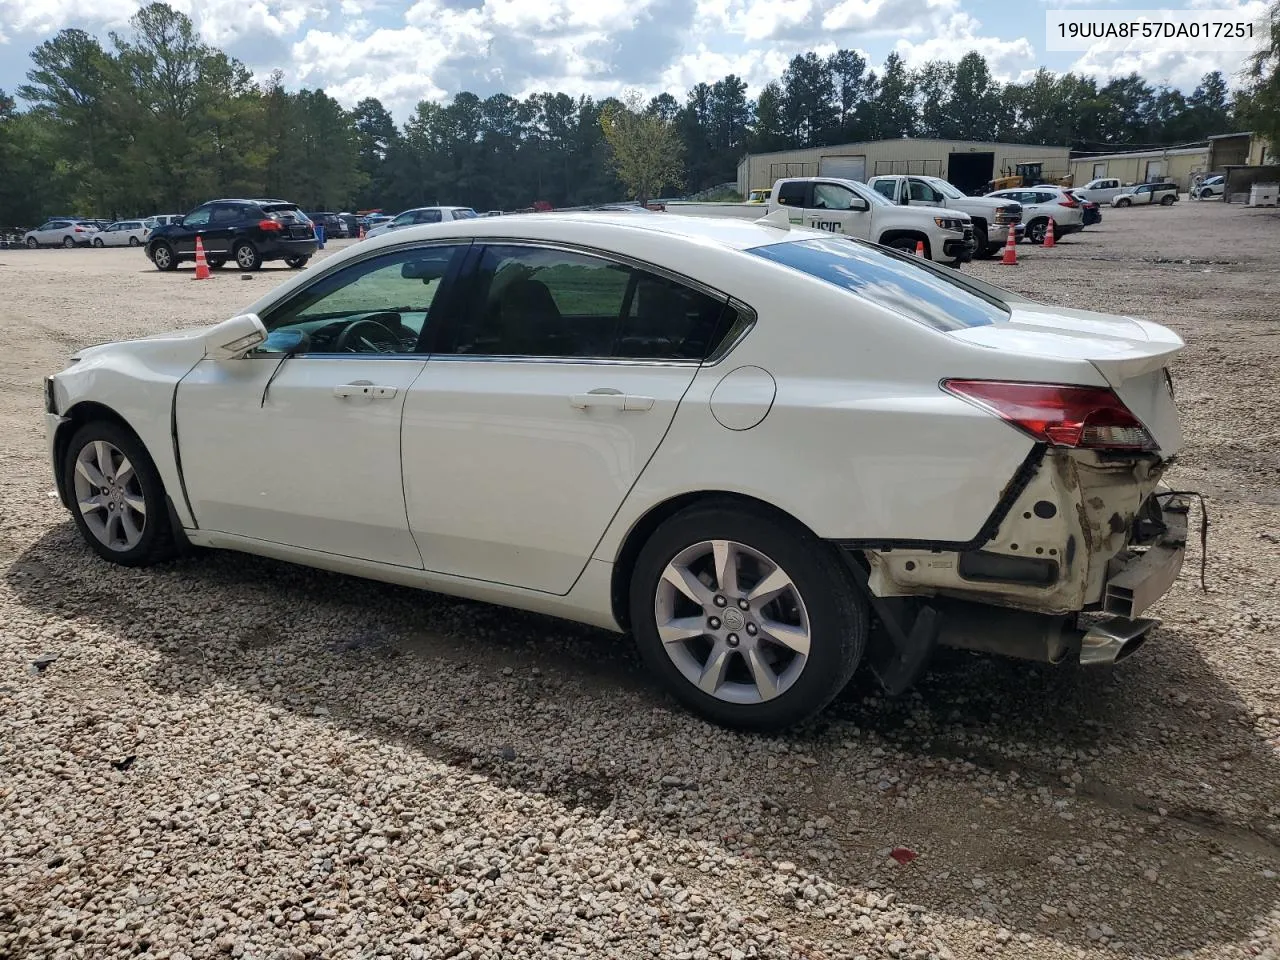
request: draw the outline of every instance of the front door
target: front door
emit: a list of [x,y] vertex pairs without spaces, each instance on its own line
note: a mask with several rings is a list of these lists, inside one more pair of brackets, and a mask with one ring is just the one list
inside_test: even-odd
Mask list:
[[178,253],[182,255],[190,255],[194,253],[196,236],[205,232],[209,226],[212,210],[211,206],[204,206],[193,211],[184,217],[172,240]]
[[839,184],[818,182],[813,185],[812,206],[804,210],[804,226],[862,238],[869,238],[871,230],[871,215],[866,201],[856,195],[852,190]]
[[728,311],[725,301],[666,277],[595,255],[529,244],[503,244],[476,250],[468,276],[468,296],[456,322],[433,347],[426,371],[410,389],[405,408],[403,440],[405,494],[410,525],[428,570],[563,595],[571,589],[611,520],[661,442],[681,400]]
[[188,497],[200,529],[417,569],[422,562],[408,527],[401,476],[400,431],[406,395],[427,364],[418,346],[434,300],[463,244],[425,246],[367,258],[312,282],[262,318],[271,333],[267,346],[301,335],[307,337],[297,356],[261,355],[230,361],[202,360],[179,385],[176,403],[178,445]]

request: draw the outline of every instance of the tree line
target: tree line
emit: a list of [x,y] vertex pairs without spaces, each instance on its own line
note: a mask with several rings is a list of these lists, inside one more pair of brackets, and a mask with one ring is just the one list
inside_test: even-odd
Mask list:
[[528,96],[457,94],[446,104],[423,100],[404,124],[398,124],[379,100],[368,97],[349,111],[322,90],[286,91],[278,73],[260,84],[243,64],[201,41],[190,18],[161,2],[139,10],[124,34],[111,33],[105,43],[81,30],[65,29],[35,49],[26,82],[11,96],[0,90],[0,226],[30,225],[53,214],[117,217],[184,211],[213,196],[270,196],[291,199],[307,209],[401,209],[422,204],[459,203],[482,209],[519,209],[541,200],[554,206],[582,205],[683,189],[694,193],[734,179],[741,154],[905,136],[1054,144],[1096,150],[1188,143],[1247,124],[1264,132],[1280,127],[1279,30],[1273,26],[1271,47],[1252,62],[1251,86],[1233,97],[1221,72],[1207,74],[1190,94],[1129,75],[1100,85],[1092,78],[1042,69],[1024,83],[999,83],[981,53],[910,69],[896,53],[877,72],[854,50],[796,55],[780,77],[750,98],[745,80],[733,75],[693,87],[682,102],[671,95],[601,99],[552,91]]

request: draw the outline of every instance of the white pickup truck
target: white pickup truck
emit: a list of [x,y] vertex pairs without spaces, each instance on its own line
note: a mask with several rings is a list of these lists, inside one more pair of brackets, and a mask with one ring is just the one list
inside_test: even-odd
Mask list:
[[1021,205],[1015,201],[1005,199],[967,196],[952,184],[938,177],[918,175],[880,175],[866,181],[869,187],[886,197],[891,203],[903,205],[942,207],[968,213],[973,221],[975,247],[974,258],[994,256],[1006,242],[1010,226],[1015,227],[1015,241],[1021,241],[1023,230]]
[[783,178],[775,182],[767,203],[721,203],[667,202],[666,212],[697,216],[719,216],[755,219],[785,208],[791,223],[865,239],[908,252],[915,252],[918,243],[923,242],[926,256],[937,262],[957,266],[972,259],[974,252],[974,231],[971,216],[961,211],[896,205],[864,184],[837,177]]

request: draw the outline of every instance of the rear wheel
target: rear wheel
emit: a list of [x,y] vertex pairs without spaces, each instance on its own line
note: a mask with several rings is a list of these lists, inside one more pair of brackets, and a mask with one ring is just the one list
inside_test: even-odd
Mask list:
[[245,271],[254,271],[261,268],[261,256],[254,245],[244,240],[236,245],[233,251],[233,255],[240,270]]
[[1161,205],[1170,206],[1175,202],[1175,198],[1170,195],[1166,195],[1160,200]]
[[310,258],[308,257],[291,257],[286,259],[287,266],[293,269],[301,269],[305,267]]
[[1131,201],[1127,199],[1121,199],[1116,202],[1115,206],[1123,208],[1131,206]]
[[127,566],[143,566],[168,557],[173,551],[173,541],[163,486],[155,466],[139,440],[132,433],[115,423],[100,420],[80,427],[71,438],[63,463],[63,483],[71,501],[74,520],[85,541],[103,558]]
[[132,247],[136,247],[140,245],[140,242],[136,236],[131,236],[129,239],[129,245]]
[[167,243],[161,242],[154,247],[152,254],[153,261],[158,270],[163,271],[171,271],[176,269],[177,265],[177,259],[172,249]]
[[642,549],[630,584],[630,608],[637,644],[648,666],[680,701],[716,723],[757,730],[783,729],[820,712],[846,685],[861,658],[867,634],[867,613],[837,550],[791,522],[731,503],[710,503],[689,508],[662,524]]
[[104,243],[101,238],[95,238],[93,242],[93,246],[97,248],[104,248]]
[[224,258],[214,257],[209,257],[206,262],[210,270],[219,270],[223,268],[227,262]]
[[990,243],[987,227],[975,225],[974,230],[975,251],[974,256],[975,259],[991,257],[999,249],[998,246],[993,247]]
[[[1043,244],[1048,231],[1048,220],[1045,218],[1038,218],[1027,224],[1025,236],[1028,241],[1033,244]],[[1055,241],[1057,236],[1055,231]]]
[[75,241],[69,236],[65,236],[62,242],[62,246],[67,249],[75,248]]

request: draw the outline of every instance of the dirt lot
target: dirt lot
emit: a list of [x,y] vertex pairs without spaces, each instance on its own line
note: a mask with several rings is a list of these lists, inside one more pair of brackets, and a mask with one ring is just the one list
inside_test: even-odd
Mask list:
[[[1280,440],[1275,412],[1280,373],[1280,214],[1184,201],[1172,209],[1105,211],[1106,222],[1047,251],[1023,247],[1016,270],[985,262],[968,269],[1049,302],[1138,314],[1173,326],[1189,343],[1174,372],[1188,443],[1171,482],[1206,494],[1211,518],[1206,593],[1198,585],[1198,543],[1147,647],[1114,670],[1086,673],[953,653],[940,656],[916,692],[887,702],[862,678],[813,726],[773,739],[736,735],[705,725],[674,706],[645,678],[626,639],[541,618],[234,555],[200,555],[141,572],[92,560],[52,492],[41,427],[41,381],[77,346],[223,318],[289,274],[283,268],[192,283],[190,270],[160,275],[136,251],[0,251],[0,957],[653,957],[1235,957],[1280,955]],[[902,865],[888,854],[901,845],[918,856]]]

